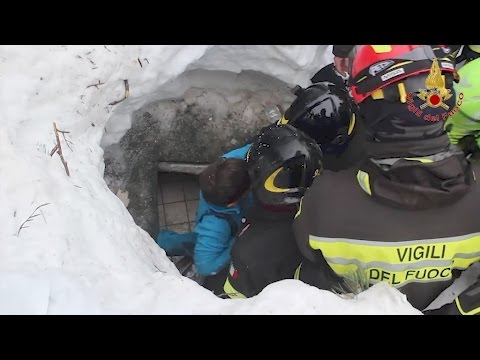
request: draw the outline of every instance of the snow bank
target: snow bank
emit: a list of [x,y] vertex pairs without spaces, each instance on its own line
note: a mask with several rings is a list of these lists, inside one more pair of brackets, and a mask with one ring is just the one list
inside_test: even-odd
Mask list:
[[[192,281],[182,277],[164,253],[144,231],[136,226],[123,204],[107,187],[103,179],[103,152],[100,143],[110,118],[108,131],[119,135],[128,129],[132,113],[147,103],[171,96],[162,89],[185,71],[199,68],[230,71],[255,70],[278,78],[290,84],[306,85],[310,76],[331,60],[330,48],[326,46],[267,45],[263,46],[119,46],[76,46],[56,45],[52,46],[0,46],[0,53],[0,286],[0,313],[65,314],[141,314],[160,313],[164,314],[325,313],[417,313],[397,290],[377,285],[354,300],[344,300],[333,294],[317,290],[294,280],[273,284],[256,298],[241,301],[219,299]],[[64,154],[70,173],[68,178],[58,154],[49,155],[55,144],[53,121],[64,132],[69,145],[60,137]],[[107,104],[124,98],[124,79],[129,81],[130,95],[125,101],[113,106]]]

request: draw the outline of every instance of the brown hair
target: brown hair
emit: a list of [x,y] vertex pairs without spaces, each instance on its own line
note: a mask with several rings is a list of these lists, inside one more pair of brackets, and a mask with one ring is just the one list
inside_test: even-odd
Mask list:
[[241,159],[231,158],[221,158],[208,166],[199,176],[200,188],[206,201],[217,206],[226,206],[231,203],[236,202],[250,188],[250,182],[246,160]]

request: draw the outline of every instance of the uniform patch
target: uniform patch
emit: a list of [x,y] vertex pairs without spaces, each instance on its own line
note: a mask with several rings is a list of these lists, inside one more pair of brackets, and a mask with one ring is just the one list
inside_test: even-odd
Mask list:
[[405,71],[403,68],[399,68],[385,74],[381,76],[381,80],[384,81],[386,81],[392,78],[405,73]]
[[453,71],[454,67],[452,63],[445,62],[441,62],[441,67],[447,69],[452,69]]
[[234,268],[233,264],[231,264],[229,271],[229,273],[232,279],[234,279],[234,280],[238,278],[238,270]]
[[394,61],[390,60],[385,60],[387,61],[382,61],[370,66],[369,71],[370,75],[375,76],[380,72],[382,71],[394,63]]

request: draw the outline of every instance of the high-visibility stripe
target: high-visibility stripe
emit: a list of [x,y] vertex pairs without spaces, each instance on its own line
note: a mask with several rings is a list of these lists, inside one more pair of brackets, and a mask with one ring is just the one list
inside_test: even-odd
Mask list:
[[354,114],[353,112],[350,120],[349,127],[347,133],[348,135],[352,135],[351,134],[355,126],[356,122],[355,112]]
[[406,103],[407,99],[407,93],[405,88],[405,84],[402,82],[397,85],[399,91],[400,97],[401,104],[402,103]]
[[414,62],[412,61],[404,61],[406,62],[401,62],[394,65],[388,68],[389,70],[405,65],[412,63]]
[[224,285],[224,291],[229,297],[233,299],[237,299],[246,298],[246,296],[236,290],[231,284],[228,278],[227,279]]
[[328,263],[336,273],[343,275],[361,269],[368,274],[371,282],[387,280],[394,286],[403,286],[406,282],[417,281],[434,281],[451,279],[451,269],[465,269],[475,262],[480,260],[480,233],[476,233],[462,236],[445,238],[392,242],[371,241],[351,239],[326,238],[310,235],[309,240],[310,247],[315,250],[320,250]]
[[433,163],[433,160],[426,157],[418,157],[414,158],[403,158],[406,160],[418,161],[422,163]]
[[300,199],[298,211],[296,213],[294,217],[295,220],[301,213],[302,209],[303,197]]
[[480,53],[480,45],[468,45],[468,46],[471,50],[475,52]]
[[248,162],[250,158],[251,153],[253,146],[251,146],[247,152],[246,157],[246,161]]
[[391,45],[370,45],[376,53],[386,53],[392,51],[392,49]]
[[289,120],[286,119],[284,115],[277,123],[277,125],[286,124],[288,124]]
[[480,313],[480,307],[475,308],[469,311],[464,311],[462,307],[461,306],[460,302],[459,297],[456,297],[455,300],[456,305],[459,311],[462,315],[475,315],[479,313]]
[[367,79],[367,76],[364,76],[360,78],[355,82],[359,83],[364,80]]
[[373,100],[384,99],[384,93],[382,89],[377,89],[379,90],[375,90],[371,95],[371,96]]
[[372,195],[369,179],[369,174],[361,170],[360,169],[357,173],[357,180],[362,189],[363,189],[367,194]]
[[299,280],[300,278],[300,274],[302,263],[300,263],[300,264],[297,268],[294,275],[294,279]]

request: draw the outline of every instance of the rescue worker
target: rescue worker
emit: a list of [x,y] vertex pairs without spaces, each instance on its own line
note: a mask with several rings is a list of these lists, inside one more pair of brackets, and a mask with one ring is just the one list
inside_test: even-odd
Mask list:
[[[355,105],[347,92],[344,84],[335,85],[329,82],[322,82],[297,93],[298,97],[287,110],[279,126],[263,130],[254,143],[247,159],[255,205],[246,212],[247,225],[237,238],[232,249],[232,262],[223,293],[232,298],[256,296],[266,286],[274,282],[293,277],[295,270],[301,262],[301,256],[295,243],[292,231],[292,224],[299,200],[305,190],[324,166],[335,170],[350,166],[358,161],[357,153],[345,151],[355,144],[355,138],[351,140],[355,123]],[[322,151],[314,145],[313,140],[329,155],[322,157]],[[362,147],[357,145],[357,151]],[[327,156],[328,162],[323,161]]]
[[[460,78],[460,82],[455,85],[458,109],[447,119],[446,128],[452,144],[461,148],[474,163],[474,169],[478,169],[480,154],[480,100],[480,59],[476,59],[469,62],[458,71]],[[429,310],[426,314],[434,314],[443,315],[448,314],[461,315],[480,314],[480,278],[458,295],[454,301],[443,306],[439,309]]]
[[293,277],[295,270],[301,262],[301,255],[294,240],[291,226],[298,202],[313,179],[322,169],[322,151],[315,141],[293,126],[287,125],[272,125],[262,130],[254,142],[247,156],[247,161],[254,197],[254,204],[246,213],[247,222],[234,243],[232,250],[232,261],[227,279],[224,278],[223,295],[232,298],[244,298],[256,295],[265,287],[273,282]]
[[[465,60],[470,61],[480,56],[480,45],[449,45],[447,46],[433,46],[434,51],[439,50],[436,54],[439,58],[448,57],[450,61],[460,63]],[[355,53],[355,48],[362,45],[333,45],[333,49],[332,52],[334,56],[334,63],[336,71],[343,77],[348,77],[348,75],[351,70],[350,66]]]
[[[445,289],[451,284],[458,273],[480,259],[480,223],[477,218],[480,208],[480,189],[475,180],[471,166],[462,152],[451,146],[443,124],[456,104],[455,92],[453,88],[453,62],[447,58],[438,61],[433,49],[426,45],[365,45],[358,48],[352,65],[351,80],[351,93],[357,103],[366,129],[366,157],[359,170],[352,168],[337,172],[325,171],[316,178],[302,200],[293,225],[296,240],[302,254],[306,259],[297,270],[296,278],[322,289],[360,291],[377,282],[386,281],[403,292],[414,307],[423,310]],[[353,289],[352,279],[358,281]]]
[[[294,90],[297,97],[286,111],[279,124],[290,124],[304,132],[319,144],[324,154],[323,164],[326,169],[337,170],[351,166],[361,160],[364,155],[364,134],[363,123],[357,117],[357,106],[349,95],[345,84],[341,82],[334,83],[326,81],[322,81],[313,84],[305,89],[298,87]],[[333,72],[333,67],[328,70]]]
[[457,96],[457,104],[458,108],[451,114],[446,123],[446,130],[452,144],[459,146],[468,153],[477,153],[479,148],[480,140],[480,59],[476,59],[463,66],[458,72],[460,76],[460,82],[455,85]]

